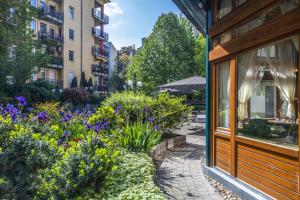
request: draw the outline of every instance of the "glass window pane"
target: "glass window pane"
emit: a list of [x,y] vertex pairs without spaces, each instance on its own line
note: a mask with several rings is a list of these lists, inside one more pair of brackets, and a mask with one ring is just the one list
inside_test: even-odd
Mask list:
[[218,94],[218,116],[217,123],[218,127],[230,128],[229,127],[229,103],[230,83],[230,78],[229,80],[230,74],[230,66],[229,62],[225,62],[218,65],[217,64],[218,84],[217,92]]
[[36,25],[37,27],[36,20],[31,20],[30,27],[30,28],[32,31],[36,31]]
[[218,0],[217,3],[217,18],[220,19],[224,17],[226,15],[231,12],[232,8],[232,0]]
[[273,44],[266,47],[254,50],[242,55],[238,56],[238,87],[237,85],[238,95],[238,134],[248,137],[259,139],[268,142],[296,147],[298,135],[298,118],[296,110],[298,103],[296,89],[298,75],[297,71],[299,46],[298,37],[294,37]]

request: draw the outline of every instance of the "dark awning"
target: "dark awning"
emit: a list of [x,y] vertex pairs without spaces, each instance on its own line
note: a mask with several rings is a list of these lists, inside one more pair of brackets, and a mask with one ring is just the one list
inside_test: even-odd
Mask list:
[[207,31],[207,13],[206,15],[207,7],[207,1],[209,0],[173,0],[173,1],[178,7],[181,11],[200,32],[204,35],[206,35]]
[[163,85],[159,86],[160,91],[169,91],[175,93],[183,93],[188,94],[198,92],[201,90],[204,90],[206,85],[206,79],[202,77],[198,76],[194,76],[189,78],[176,81]]

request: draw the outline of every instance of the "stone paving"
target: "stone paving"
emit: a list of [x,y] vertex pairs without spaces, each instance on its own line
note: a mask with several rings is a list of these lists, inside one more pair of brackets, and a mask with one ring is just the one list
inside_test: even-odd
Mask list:
[[178,134],[182,134],[187,135],[187,145],[181,148],[178,148],[168,151],[157,172],[157,183],[168,199],[173,200],[218,200],[222,199],[218,193],[207,181],[204,176],[202,167],[201,163],[204,158],[205,144],[205,137],[204,124],[198,124],[199,127],[186,126],[179,130]]

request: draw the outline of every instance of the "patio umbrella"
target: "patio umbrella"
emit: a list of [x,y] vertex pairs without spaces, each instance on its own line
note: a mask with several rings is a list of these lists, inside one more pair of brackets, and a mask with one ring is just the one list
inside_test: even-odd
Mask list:
[[163,85],[159,86],[159,90],[169,90],[175,92],[177,89],[177,93],[181,93],[188,94],[194,93],[197,91],[204,90],[206,85],[206,79],[202,77],[198,76],[194,76],[189,78],[176,81]]

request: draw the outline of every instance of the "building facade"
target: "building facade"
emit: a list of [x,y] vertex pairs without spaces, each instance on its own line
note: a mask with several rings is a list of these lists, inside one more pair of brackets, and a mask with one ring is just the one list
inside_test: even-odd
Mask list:
[[42,40],[43,47],[48,54],[51,55],[51,63],[47,66],[41,66],[40,70],[33,75],[33,79],[43,79],[59,87],[64,88],[69,88],[74,77],[79,81],[82,72],[84,72],[87,79],[92,78],[94,85],[94,89],[100,93],[107,93],[108,55],[108,35],[104,30],[104,25],[109,24],[109,17],[104,14],[104,4],[109,3],[109,0],[31,0],[31,5],[40,9],[41,14],[39,19],[33,19],[31,23],[31,29],[35,31],[37,39]]
[[300,199],[300,183],[299,122],[300,108],[299,104],[300,92],[300,80],[299,76],[300,64],[300,0],[173,0],[176,4],[207,39],[207,105],[206,112],[207,116],[206,135],[207,140],[206,147],[206,173],[215,178],[231,189],[244,199]]

